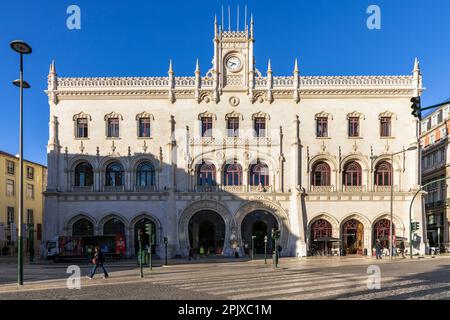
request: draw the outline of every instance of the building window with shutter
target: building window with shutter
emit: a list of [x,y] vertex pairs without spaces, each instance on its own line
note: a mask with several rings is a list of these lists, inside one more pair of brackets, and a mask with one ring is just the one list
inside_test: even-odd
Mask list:
[[33,180],[34,178],[34,169],[33,167],[27,166],[26,169],[26,173],[27,179]]
[[15,184],[14,180],[8,179],[6,181],[6,196],[14,196],[15,194]]
[[15,163],[13,161],[9,161],[8,159],[7,164],[7,173],[11,175],[14,175],[15,173]]
[[27,199],[34,199],[34,185],[30,184],[27,184],[26,191]]

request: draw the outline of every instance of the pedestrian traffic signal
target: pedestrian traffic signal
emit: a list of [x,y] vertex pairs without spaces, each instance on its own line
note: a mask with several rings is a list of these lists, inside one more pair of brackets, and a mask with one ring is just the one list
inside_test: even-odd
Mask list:
[[146,223],[148,224],[145,224],[145,233],[150,236],[152,235],[151,223],[150,225],[150,223]]
[[279,230],[273,230],[272,237],[274,239],[279,239],[281,234],[281,231]]
[[418,222],[411,222],[411,228],[412,232],[418,231],[420,227],[420,223]]
[[143,241],[144,231],[141,227],[138,232],[138,240],[139,242]]
[[421,120],[421,101],[420,97],[414,97],[410,100],[412,103],[411,107],[412,111],[411,114],[415,117]]

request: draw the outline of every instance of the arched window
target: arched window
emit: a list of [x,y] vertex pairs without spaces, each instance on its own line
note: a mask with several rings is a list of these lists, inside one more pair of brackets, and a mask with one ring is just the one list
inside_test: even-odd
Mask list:
[[82,187],[91,186],[93,185],[93,169],[91,165],[87,162],[82,162],[75,167],[75,178],[74,185],[78,187]]
[[147,161],[148,162],[143,162],[138,165],[136,173],[136,185],[139,186],[145,187],[146,186],[154,186],[155,184],[155,171],[154,167],[152,163]]
[[106,178],[105,183],[106,181],[106,186],[122,186],[123,184],[124,172],[123,167],[120,163],[116,162],[112,162],[114,163],[109,164],[106,169]]
[[314,164],[312,172],[312,185],[315,186],[330,186],[330,170],[331,172],[329,165],[326,163],[321,161],[315,164]]
[[[386,219],[382,219],[375,223],[375,224],[373,228],[373,243],[376,243],[377,240],[379,240],[382,247],[387,248],[391,245],[389,243],[390,235],[390,220]],[[395,236],[395,224],[393,224],[392,227],[393,236]]]
[[215,177],[216,173],[215,166],[212,164],[204,163],[199,166],[197,176],[197,185],[200,186],[212,186],[216,184]]
[[103,227],[103,235],[113,235],[115,236],[120,235],[124,236],[125,234],[125,227],[124,223],[120,220],[115,218],[111,218],[106,222],[105,223]]
[[267,165],[263,163],[257,163],[259,164],[252,165],[250,169],[250,185],[253,186],[269,186],[269,169]]
[[391,164],[385,161],[381,162],[381,163],[377,164],[375,174],[375,185],[380,186],[392,186],[392,168]]
[[312,224],[311,229],[311,235],[312,241],[322,238],[329,237],[333,236],[332,235],[332,227],[330,223],[326,220],[322,219],[319,219]]
[[223,184],[226,186],[241,186],[242,184],[242,168],[239,164],[235,163],[231,164],[229,164],[225,165],[224,171],[224,175]]
[[347,186],[361,186],[362,182],[362,171],[361,167],[356,161],[352,161],[352,162],[347,163],[344,168],[344,185]]
[[74,223],[72,227],[72,235],[75,236],[90,236],[94,235],[94,230],[93,223],[87,219],[85,218],[81,218]]

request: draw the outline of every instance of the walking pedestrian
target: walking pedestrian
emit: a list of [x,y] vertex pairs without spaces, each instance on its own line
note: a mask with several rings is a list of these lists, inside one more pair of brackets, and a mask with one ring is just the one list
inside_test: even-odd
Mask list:
[[403,259],[404,257],[405,259],[405,245],[404,241],[401,241],[399,245],[399,249]]
[[94,265],[94,266],[91,273],[88,277],[90,279],[92,279],[94,276],[98,267],[101,267],[103,271],[105,279],[109,277],[109,276],[104,266],[105,258],[99,247],[96,247],[94,252],[94,256],[93,257],[92,262]]
[[379,239],[377,239],[376,242],[375,247],[376,255],[376,259],[382,259],[382,247]]

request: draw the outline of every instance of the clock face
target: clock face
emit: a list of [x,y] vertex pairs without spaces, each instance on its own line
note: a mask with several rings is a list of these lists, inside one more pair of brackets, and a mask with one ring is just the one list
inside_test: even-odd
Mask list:
[[226,62],[226,65],[229,70],[235,72],[239,70],[240,70],[242,64],[241,60],[237,57],[236,56],[232,56],[228,58]]

